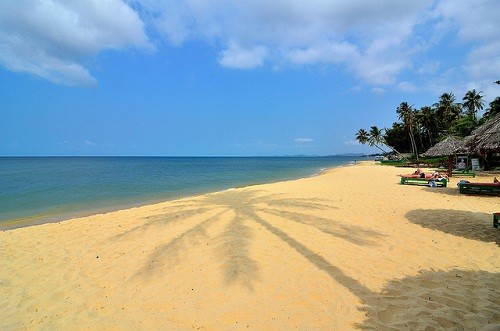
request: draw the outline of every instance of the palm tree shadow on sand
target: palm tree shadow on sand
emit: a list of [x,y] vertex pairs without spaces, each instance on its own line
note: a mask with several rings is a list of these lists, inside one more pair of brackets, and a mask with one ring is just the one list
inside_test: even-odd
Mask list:
[[[350,225],[331,219],[314,215],[314,211],[329,210],[335,209],[330,200],[295,198],[288,198],[275,194],[266,194],[262,191],[252,190],[237,190],[208,195],[204,199],[188,200],[172,208],[159,211],[158,214],[145,218],[143,223],[112,238],[116,240],[122,240],[134,233],[143,233],[148,230],[168,232],[169,226],[189,221],[193,223],[190,228],[161,244],[149,256],[143,268],[137,272],[134,278],[148,278],[181,262],[187,249],[205,246],[214,247],[219,262],[223,265],[224,279],[227,285],[240,284],[252,291],[256,282],[260,279],[258,262],[251,258],[249,252],[255,232],[251,226],[252,222],[263,227],[288,245],[316,267],[327,272],[333,279],[341,278],[347,287],[358,286],[324,258],[295,239],[284,230],[272,225],[267,216],[276,218],[277,216],[289,222],[294,222],[315,228],[328,236],[345,240],[357,245],[367,246],[374,245],[374,238],[380,238],[381,234],[356,225]],[[209,228],[221,222],[226,225],[224,230],[213,237],[208,236]],[[218,211],[214,216],[213,210]]]
[[[118,240],[134,231],[144,231],[143,227],[165,230],[175,222],[182,222],[182,215],[190,217],[196,214],[198,220],[187,230],[159,246],[150,256],[142,269],[134,277],[147,278],[156,273],[165,272],[164,266],[173,266],[183,260],[181,255],[187,248],[204,249],[209,242],[217,246],[218,259],[223,265],[223,275],[226,285],[239,284],[251,291],[260,279],[258,263],[249,256],[249,251],[254,235],[251,222],[259,225],[285,243],[316,268],[325,272],[331,279],[344,287],[359,298],[364,305],[358,309],[366,315],[366,321],[357,327],[365,329],[399,329],[403,328],[418,329],[431,325],[437,328],[474,328],[491,323],[500,323],[499,306],[500,299],[496,289],[500,275],[495,273],[456,270],[448,271],[423,271],[418,275],[388,282],[381,292],[373,291],[356,279],[350,277],[320,254],[312,250],[281,228],[273,224],[267,216],[278,216],[290,221],[313,227],[327,235],[349,241],[357,245],[372,245],[370,240],[383,234],[353,225],[348,226],[332,219],[315,216],[311,211],[335,209],[328,200],[292,199],[255,190],[225,191],[210,195],[202,199],[188,201],[172,209],[167,209],[147,219],[145,223],[119,235]],[[213,236],[209,236],[209,228],[221,222],[225,225],[223,231]],[[409,219],[421,219],[421,210],[407,215]],[[433,316],[430,320],[421,316]],[[295,211],[297,207],[302,208],[300,212]]]
[[485,213],[446,209],[433,209],[431,210],[423,209],[409,211],[405,216],[409,221],[422,227],[440,231],[457,236],[469,239],[485,242],[494,242],[500,247],[500,231],[492,226],[492,215]]

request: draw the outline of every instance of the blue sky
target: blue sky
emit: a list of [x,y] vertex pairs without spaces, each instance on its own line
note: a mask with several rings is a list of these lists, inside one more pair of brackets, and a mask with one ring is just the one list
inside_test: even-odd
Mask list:
[[492,82],[500,78],[499,0],[461,1],[425,1],[411,2],[396,0],[365,1],[321,0],[316,1],[282,0],[271,1],[185,0],[90,1],[64,0],[6,0],[0,3],[0,155],[147,155],[186,156],[322,155],[378,151],[354,142],[354,135],[361,128],[388,127],[397,120],[395,109],[404,100],[417,107],[434,104],[443,92],[453,92],[459,102],[467,90],[474,88],[484,92],[486,104],[500,94],[500,88]]

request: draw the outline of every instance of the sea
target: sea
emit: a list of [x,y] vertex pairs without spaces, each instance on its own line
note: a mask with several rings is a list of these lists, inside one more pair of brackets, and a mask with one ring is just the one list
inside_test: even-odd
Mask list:
[[0,157],[0,230],[56,221],[79,216],[83,216],[195,195],[253,185],[294,179],[318,175],[326,168],[348,165],[365,158],[352,156],[332,156],[330,157]]

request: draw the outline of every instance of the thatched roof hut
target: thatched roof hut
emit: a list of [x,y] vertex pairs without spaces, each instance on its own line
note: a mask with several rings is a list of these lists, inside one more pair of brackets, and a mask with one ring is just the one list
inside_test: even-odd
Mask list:
[[481,150],[492,150],[500,153],[500,113],[491,118],[490,120],[479,127],[472,132],[471,136],[464,138],[464,146],[470,151],[474,152],[478,152]]
[[438,143],[425,152],[423,156],[430,157],[448,156],[448,174],[451,178],[452,174],[454,165],[454,160],[455,154],[457,149],[461,148],[463,146],[463,142],[461,139],[453,137],[454,136],[449,136],[444,140]]
[[455,151],[463,146],[462,140],[454,137],[450,136],[430,148],[424,153],[424,156],[429,157],[449,156],[455,154]]

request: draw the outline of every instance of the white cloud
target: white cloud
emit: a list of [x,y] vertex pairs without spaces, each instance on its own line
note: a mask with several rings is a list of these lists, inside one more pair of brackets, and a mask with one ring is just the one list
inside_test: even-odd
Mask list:
[[411,82],[403,81],[398,84],[398,88],[403,91],[408,92],[413,92],[417,91],[417,90],[416,86],[412,83]]
[[262,66],[264,62],[268,55],[267,48],[262,46],[256,46],[251,49],[244,49],[234,43],[229,46],[229,48],[221,52],[219,61],[221,65],[226,67],[242,69],[247,69]]
[[[386,0],[369,2],[362,0],[321,0],[310,2],[299,0],[264,0],[242,1],[218,0],[174,0],[168,1],[146,0],[134,0],[151,14],[149,20],[172,45],[180,45],[186,41],[195,40],[206,42],[219,50],[219,63],[228,68],[250,69],[268,64],[272,68],[325,64],[335,66],[353,75],[362,82],[377,86],[398,86],[409,91],[414,90],[409,84],[417,85],[411,77],[400,77],[407,72],[411,76],[420,76],[424,82],[431,82],[434,75],[440,75],[457,65],[448,61],[442,46],[459,41],[468,51],[462,70],[462,79],[483,80],[499,70],[498,63],[499,46],[495,44],[500,26],[496,17],[500,9],[500,3],[496,0],[434,0],[414,1]],[[488,73],[488,64],[493,68]],[[421,90],[430,90],[424,86]]]
[[344,141],[343,143],[344,145],[353,146],[362,145],[358,142],[360,141],[354,140],[350,140],[348,141]]
[[73,0],[48,0],[42,1],[30,0],[0,1],[0,64],[13,71],[30,73],[47,79],[57,83],[72,85],[92,85],[97,82],[85,66],[88,58],[104,50],[114,49],[118,50],[128,46],[152,49],[144,30],[144,24],[139,18],[136,12],[119,0],[100,1],[96,0],[83,1]]
[[418,23],[426,9],[432,1],[409,2],[396,0],[386,0],[377,2],[332,0],[325,0],[310,2],[299,0],[265,0],[243,1],[217,0],[173,0],[169,1],[137,0],[150,15],[150,22],[174,45],[179,45],[188,40],[201,40],[221,48],[219,55],[221,65],[234,68],[251,68],[261,66],[268,61],[271,66],[329,64],[341,66],[364,81],[377,84],[388,84],[394,82],[397,75],[410,65],[411,45],[406,45],[411,39],[413,27]]
[[373,87],[371,90],[372,93],[374,94],[381,95],[387,92],[387,90],[383,88],[379,87]]
[[432,75],[436,73],[440,66],[441,65],[439,61],[429,61],[431,62],[427,62],[421,65],[416,71],[419,75]]
[[306,144],[314,142],[315,141],[311,138],[296,138],[294,141],[297,143]]
[[[443,34],[457,31],[455,42],[463,46],[467,46],[465,53],[465,60],[458,69],[462,70],[462,74],[458,81],[462,87],[463,85],[473,85],[486,92],[487,90],[492,91],[492,81],[496,80],[500,67],[500,42],[498,38],[498,31],[500,31],[500,20],[498,20],[498,14],[500,11],[500,2],[495,0],[479,0],[475,1],[459,0],[440,0],[431,17],[438,20],[436,27]],[[446,81],[445,84],[453,86],[457,82],[456,78],[455,80]]]
[[[88,64],[96,54],[105,50],[121,50],[128,47],[153,49],[145,30],[158,32],[170,45],[179,46],[188,41],[198,41],[209,44],[217,50],[219,64],[226,68],[250,69],[267,65],[271,68],[285,68],[289,66],[331,65],[350,74],[360,81],[377,87],[372,91],[376,93],[393,86],[408,91],[414,91],[412,86],[419,86],[418,90],[432,90],[438,81],[443,86],[475,84],[486,90],[484,82],[499,79],[495,76],[500,70],[500,44],[498,40],[500,0],[433,0],[411,1],[389,0],[372,1],[360,0],[319,0],[315,1],[293,0],[264,0],[242,1],[220,0],[87,0],[18,0],[0,2],[0,63],[12,71],[28,72],[56,82],[73,85],[92,85],[97,82],[88,69]],[[446,76],[453,70],[460,79],[447,80]],[[449,58],[458,54],[466,54],[454,62]]]

